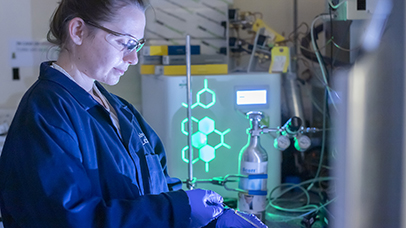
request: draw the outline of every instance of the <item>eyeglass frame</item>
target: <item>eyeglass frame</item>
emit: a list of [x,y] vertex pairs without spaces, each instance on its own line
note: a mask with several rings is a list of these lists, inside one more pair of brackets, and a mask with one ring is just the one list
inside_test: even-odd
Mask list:
[[[136,48],[133,49],[128,52],[128,54],[135,50],[137,51],[135,52],[139,52],[144,45],[146,41],[146,39],[144,38],[138,39],[132,35],[130,34],[126,34],[114,31],[107,28],[96,23],[91,21],[85,20],[84,22],[92,26],[100,29],[106,32],[115,36],[128,36],[135,40],[136,44],[137,44],[136,47],[139,46],[138,49]],[[123,45],[125,47],[120,51],[123,51],[126,47],[129,51],[128,47],[127,47]]]

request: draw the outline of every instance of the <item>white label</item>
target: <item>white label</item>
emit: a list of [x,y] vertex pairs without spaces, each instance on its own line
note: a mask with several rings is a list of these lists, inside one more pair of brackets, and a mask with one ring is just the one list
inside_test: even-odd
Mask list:
[[163,66],[159,65],[157,65],[155,66],[155,70],[154,74],[157,75],[163,75],[164,74],[164,70]]
[[142,49],[143,51],[143,55],[149,56],[150,54],[150,48],[147,46]]
[[162,56],[162,63],[165,65],[169,65],[169,56]]
[[272,68],[272,72],[281,72],[285,69],[284,68],[286,61],[286,56],[275,56],[273,61],[274,61]]
[[[243,162],[242,161],[241,166],[240,174],[246,175],[253,174],[266,174],[267,172],[267,162],[255,163],[257,162]],[[240,178],[240,182],[239,186],[241,189],[248,190],[267,190],[267,179],[256,179]]]
[[267,172],[267,162],[261,162],[259,163],[255,162],[242,162],[241,165],[241,174],[247,175],[248,174],[266,174]]
[[12,67],[29,67],[33,66],[37,67],[40,63],[44,61],[56,59],[58,56],[58,50],[54,48],[52,44],[44,40],[19,39],[17,40],[10,40],[10,63]]

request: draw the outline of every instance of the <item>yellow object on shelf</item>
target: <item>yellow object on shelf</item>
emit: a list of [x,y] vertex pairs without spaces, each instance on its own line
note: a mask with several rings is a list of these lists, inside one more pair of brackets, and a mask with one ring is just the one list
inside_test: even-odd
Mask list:
[[279,46],[272,48],[271,54],[272,58],[271,63],[269,70],[269,73],[278,73],[283,72],[281,73],[286,73],[288,69],[290,61],[290,51],[288,47],[284,46]]
[[143,55],[148,56],[159,56],[168,55],[168,46],[166,45],[161,45],[157,46],[146,46],[142,49],[143,53]]
[[[169,65],[165,66],[159,65],[141,65],[141,74],[145,75],[146,74],[165,75],[169,76],[173,76],[186,75],[186,65]],[[191,75],[211,75],[224,74],[228,74],[228,65],[226,64],[207,64],[203,65],[191,65]]]
[[285,37],[284,37],[268,26],[262,20],[258,18],[254,23],[252,29],[253,31],[258,32],[259,29],[263,27],[266,29],[264,30],[266,30],[264,35],[265,35],[271,38],[272,41],[277,43],[285,40]]
[[151,74],[155,74],[155,65],[141,65],[140,72],[142,75]]

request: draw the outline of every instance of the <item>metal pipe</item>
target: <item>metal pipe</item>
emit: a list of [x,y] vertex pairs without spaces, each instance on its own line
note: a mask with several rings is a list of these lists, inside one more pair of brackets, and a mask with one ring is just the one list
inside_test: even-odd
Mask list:
[[302,120],[302,124],[305,128],[306,124],[304,116],[303,105],[301,97],[300,88],[298,84],[298,81],[295,73],[287,73],[286,75],[285,73],[284,85],[285,93],[289,110],[289,112],[290,116],[294,116],[298,117]]
[[193,189],[193,154],[192,139],[191,137],[193,132],[191,131],[193,130],[192,125],[192,115],[191,111],[192,101],[191,80],[191,60],[190,35],[186,35],[186,65],[187,75],[186,73],[187,79],[187,102],[188,106],[187,110],[188,126],[188,143],[189,151],[188,149],[189,154],[188,159],[189,159],[188,168],[188,174],[189,178],[187,187],[190,189]]
[[293,3],[293,23],[294,31],[293,29],[294,37],[293,48],[291,61],[292,65],[292,72],[297,72],[298,68],[297,61],[296,62],[297,56],[297,43],[298,35],[297,31],[298,25],[298,5],[297,0],[294,0]]

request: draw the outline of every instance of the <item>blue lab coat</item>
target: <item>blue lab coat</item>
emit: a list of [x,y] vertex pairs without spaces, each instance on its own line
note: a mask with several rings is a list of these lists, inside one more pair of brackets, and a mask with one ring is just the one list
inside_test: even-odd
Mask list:
[[188,227],[191,212],[187,195],[183,190],[169,191],[168,186],[179,181],[168,176],[166,168],[166,158],[163,146],[157,135],[133,106],[121,98],[109,93],[96,81],[98,88],[116,110],[122,134],[119,134],[113,124],[107,111],[86,92],[73,81],[55,69],[51,68],[49,63],[41,63],[39,78],[27,92],[22,99],[8,133],[0,161],[0,205],[5,227],[53,228],[74,227]]

